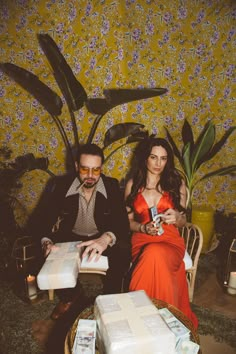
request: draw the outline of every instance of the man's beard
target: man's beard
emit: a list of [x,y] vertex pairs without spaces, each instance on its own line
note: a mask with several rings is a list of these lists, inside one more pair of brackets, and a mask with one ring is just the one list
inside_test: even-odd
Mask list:
[[87,179],[84,179],[84,181],[82,181],[83,185],[83,188],[91,189],[92,188],[99,182],[94,179],[90,178],[88,180],[92,181],[88,183],[87,184]]

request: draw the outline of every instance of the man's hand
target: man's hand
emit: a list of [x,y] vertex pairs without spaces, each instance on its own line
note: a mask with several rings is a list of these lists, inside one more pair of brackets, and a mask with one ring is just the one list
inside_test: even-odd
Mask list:
[[47,240],[48,241],[44,241],[42,245],[43,255],[46,258],[53,248],[57,248],[51,241]]
[[80,243],[76,246],[79,248],[85,247],[85,249],[82,255],[82,258],[87,257],[88,257],[88,261],[91,261],[95,256],[95,261],[98,261],[101,255],[107,248],[111,241],[111,237],[105,233],[104,234],[99,237],[99,238],[83,242]]

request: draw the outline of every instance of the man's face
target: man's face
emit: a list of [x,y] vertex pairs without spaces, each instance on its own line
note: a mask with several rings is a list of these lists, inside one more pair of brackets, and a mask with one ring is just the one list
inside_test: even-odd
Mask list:
[[78,174],[79,179],[81,183],[84,183],[83,187],[86,188],[93,188],[96,184],[98,181],[100,177],[102,165],[102,161],[100,156],[82,154],[80,158],[80,162],[76,164],[76,170]]

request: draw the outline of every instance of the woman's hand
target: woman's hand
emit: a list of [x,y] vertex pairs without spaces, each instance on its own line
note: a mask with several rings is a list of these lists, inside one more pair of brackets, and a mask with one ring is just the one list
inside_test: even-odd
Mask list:
[[82,259],[83,258],[88,256],[88,261],[91,261],[95,256],[95,261],[98,261],[102,253],[106,250],[108,246],[111,242],[111,238],[108,234],[104,233],[104,234],[99,237],[99,238],[87,241],[82,242],[77,245],[78,248],[86,247],[82,255]]
[[156,227],[154,222],[152,222],[154,221],[150,222],[144,225],[144,229],[146,234],[151,235],[157,235],[158,231],[158,227]]
[[179,227],[183,226],[186,222],[186,218],[185,214],[182,213],[176,210],[172,209],[168,209],[163,213],[162,220],[167,224],[174,224],[178,227]]

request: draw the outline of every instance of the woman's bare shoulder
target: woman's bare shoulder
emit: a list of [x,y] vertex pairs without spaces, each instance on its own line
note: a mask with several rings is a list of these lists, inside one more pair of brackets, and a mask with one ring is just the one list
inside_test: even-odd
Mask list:
[[126,184],[125,191],[125,198],[127,198],[131,191],[131,190],[133,183],[133,179],[129,179]]
[[133,183],[133,179],[132,178],[128,180],[126,186],[130,188],[132,187]]

